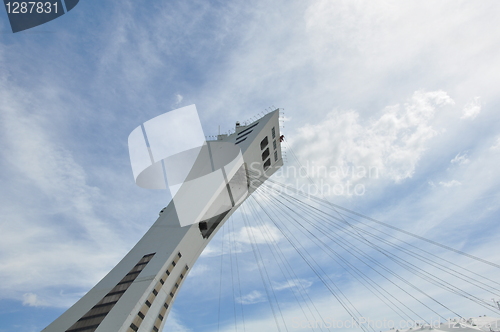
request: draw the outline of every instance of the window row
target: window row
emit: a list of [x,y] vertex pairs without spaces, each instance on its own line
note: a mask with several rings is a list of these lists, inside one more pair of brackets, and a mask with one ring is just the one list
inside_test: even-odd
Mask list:
[[[262,157],[262,161],[264,162],[263,167],[264,171],[268,169],[271,165],[271,159],[267,157],[271,156],[270,155],[270,151],[268,147],[269,142],[268,137],[269,136],[265,136],[262,140],[260,144],[261,150],[263,150],[261,157]],[[274,159],[275,163],[278,159],[277,147],[276,136],[276,132],[275,127],[272,127],[272,128],[271,132],[273,141]]]
[[163,320],[166,315],[166,312],[171,304],[175,295],[175,293],[180,286],[181,283],[184,278],[185,272],[186,274],[189,268],[186,264],[184,270],[179,276],[171,290],[164,304],[160,309],[160,311],[155,321],[155,323],[152,330],[154,332],[158,332],[161,326]]
[[[179,252],[175,256],[170,265],[165,271],[149,295],[147,299],[141,308],[129,327],[128,332],[134,331],[134,332],[138,330],[141,324],[153,303],[168,277],[171,273],[173,269],[177,264],[182,256],[183,255]],[[168,308],[168,303],[165,303],[161,310],[159,315],[157,319],[161,317],[160,322],[162,321],[167,308]],[[155,326],[153,330],[156,326],[157,332],[158,328],[155,322]],[[187,269],[187,264],[185,268]]]
[[92,332],[96,330],[99,325],[136,278],[153,257],[155,253],[144,255],[141,259],[118,284],[105,295],[103,299],[99,302],[65,332]]

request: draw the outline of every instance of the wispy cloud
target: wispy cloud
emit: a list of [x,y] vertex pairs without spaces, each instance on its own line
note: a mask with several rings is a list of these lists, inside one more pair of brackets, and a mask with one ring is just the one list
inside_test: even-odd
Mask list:
[[[51,120],[49,113],[42,109],[37,112],[33,111],[33,105],[39,104],[48,97],[43,95],[44,91],[31,91],[28,97],[20,99],[15,97],[27,91],[2,81],[0,94],[3,101],[1,106],[2,140],[3,178],[11,177],[4,187],[10,194],[1,195],[2,204],[6,207],[2,219],[3,239],[0,246],[3,257],[1,263],[3,276],[2,291],[14,297],[21,296],[15,290],[21,288],[34,290],[57,285],[71,285],[81,278],[75,274],[58,275],[57,271],[61,271],[70,266],[91,280],[96,280],[101,273],[94,269],[98,265],[91,257],[92,250],[86,244],[93,241],[95,249],[106,249],[113,239],[117,245],[120,241],[95,212],[95,208],[103,198],[99,189],[88,183],[88,176],[62,142],[57,142],[56,127],[60,122]],[[60,91],[51,91],[52,115],[57,116],[60,107],[64,107],[64,102],[58,100]],[[117,259],[116,253],[102,251],[99,255],[104,261]],[[40,299],[41,295],[37,294],[38,303],[56,304]],[[38,275],[39,283],[32,283],[33,275]],[[17,251],[18,255],[8,255],[12,250]],[[61,255],[62,252],[72,252],[72,255]],[[81,262],[76,265],[75,257]],[[85,269],[81,264],[88,264]]]
[[273,288],[278,291],[292,288],[300,291],[308,288],[313,284],[310,280],[302,279],[291,279],[293,280],[288,280],[284,282],[278,282],[273,285]]
[[456,180],[452,180],[447,182],[440,181],[439,184],[440,185],[444,187],[450,187],[459,186],[462,184],[458,181]]
[[466,104],[463,109],[463,114],[461,118],[462,119],[471,119],[471,120],[477,117],[481,110],[481,108],[480,97],[475,97],[472,101]]
[[267,301],[263,293],[259,291],[255,290],[241,297],[239,297],[235,300],[239,303],[244,304],[246,305],[259,303]]
[[460,153],[456,155],[450,162],[453,164],[462,165],[467,164],[471,161],[468,158],[468,157],[467,153]]

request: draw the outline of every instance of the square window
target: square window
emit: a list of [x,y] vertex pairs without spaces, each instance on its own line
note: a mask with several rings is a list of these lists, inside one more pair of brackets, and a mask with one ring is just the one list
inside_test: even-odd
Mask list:
[[274,153],[274,157],[275,163],[278,159],[278,155],[276,150]]
[[268,169],[270,167],[271,163],[270,159],[267,159],[263,166],[264,170],[264,171]]
[[262,151],[268,144],[268,137],[267,136],[261,141],[260,145]]
[[272,130],[272,138],[274,139],[276,136],[275,131],[275,127],[273,127]]
[[273,141],[273,147],[275,151],[277,147],[277,145],[276,140]]
[[266,160],[270,154],[269,148],[267,148],[262,154],[262,161]]

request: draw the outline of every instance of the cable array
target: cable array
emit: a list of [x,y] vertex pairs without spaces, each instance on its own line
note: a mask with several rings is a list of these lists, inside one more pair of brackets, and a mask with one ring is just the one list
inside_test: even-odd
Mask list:
[[[234,330],[238,331],[236,297],[242,298],[241,278],[238,260],[237,240],[234,235],[236,220],[239,216],[259,272],[260,280],[277,331],[289,331],[290,325],[285,308],[297,307],[305,321],[323,322],[310,328],[314,331],[332,331],[325,321],[325,310],[319,310],[311,292],[321,286],[363,332],[375,331],[372,325],[363,324],[361,308],[364,304],[350,296],[352,287],[362,288],[395,316],[402,320],[430,324],[429,314],[447,321],[446,314],[462,318],[455,301],[466,300],[497,315],[500,311],[497,305],[486,300],[487,295],[500,297],[500,283],[457,262],[455,258],[449,259],[449,255],[496,268],[500,266],[473,255],[332,203],[323,197],[313,196],[291,186],[272,179],[263,180],[259,175],[248,171],[249,180],[256,181],[257,188],[228,223],[231,231],[227,231],[229,249],[225,252],[230,256],[234,322]],[[314,287],[304,286],[300,276],[307,274]],[[245,310],[241,300],[241,322],[245,332]],[[451,294],[453,301],[436,295],[437,292]],[[290,289],[290,296],[280,296],[280,289]],[[296,154],[288,147],[291,156],[298,161]],[[284,280],[283,287],[277,287],[280,280]],[[305,266],[313,276],[304,271]]]

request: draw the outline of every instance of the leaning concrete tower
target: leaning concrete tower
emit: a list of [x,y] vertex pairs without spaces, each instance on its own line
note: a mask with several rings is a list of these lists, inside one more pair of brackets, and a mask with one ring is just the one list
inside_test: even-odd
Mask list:
[[[281,150],[279,124],[279,111],[278,109],[247,125],[237,125],[233,134],[218,135],[216,139],[207,141],[196,152],[193,164],[184,178],[175,183],[175,175],[168,179],[176,188],[172,201],[160,211],[158,219],[135,246],[96,286],[46,328],[42,332],[106,332],[161,331],[179,290],[195,262],[209,242],[232,214],[256,188],[283,165]],[[163,171],[169,166],[163,163]]]

